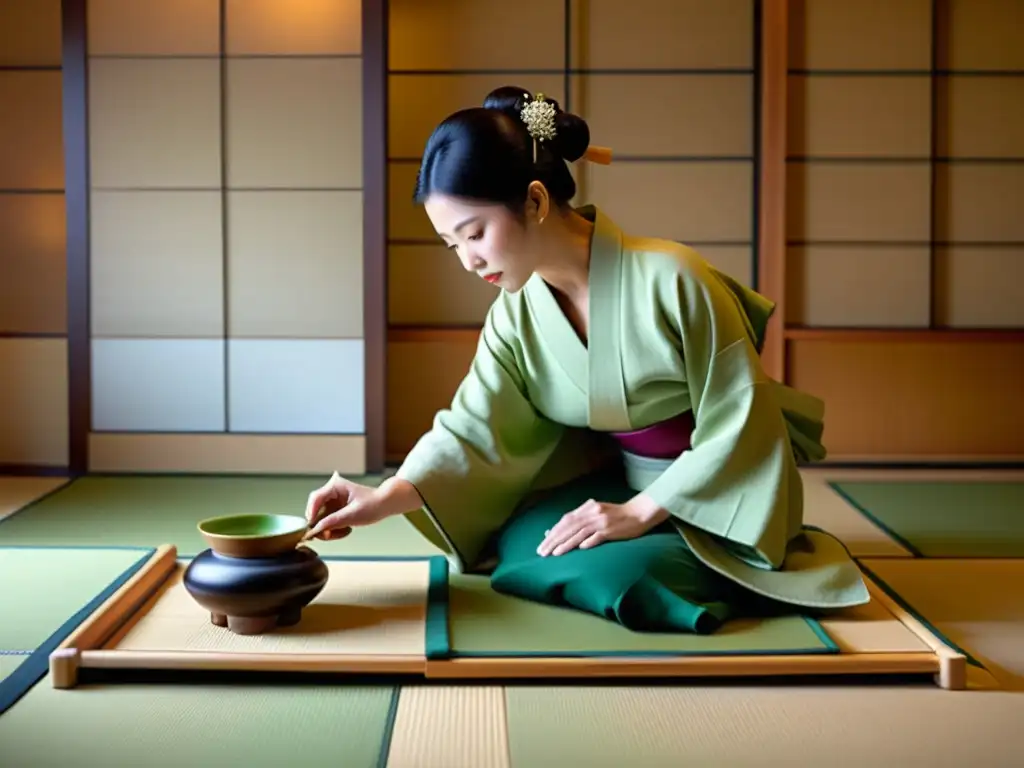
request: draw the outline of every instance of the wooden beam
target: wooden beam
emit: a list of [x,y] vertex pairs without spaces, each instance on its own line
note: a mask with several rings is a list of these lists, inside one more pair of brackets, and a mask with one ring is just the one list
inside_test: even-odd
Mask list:
[[366,471],[373,474],[383,471],[385,463],[386,419],[387,317],[386,313],[387,255],[387,193],[388,3],[384,0],[362,0],[363,144],[363,204],[364,344]]
[[62,101],[65,181],[68,389],[69,472],[73,475],[82,474],[88,471],[88,439],[91,423],[90,282],[90,183],[88,141],[88,97],[87,0],[63,0],[62,5]]
[[1024,329],[920,329],[796,328],[792,327],[785,330],[785,338],[790,341],[824,341],[864,343],[983,343],[1004,342],[1017,344],[1024,343]]
[[758,187],[758,291],[776,303],[776,310],[769,324],[762,357],[766,373],[773,378],[785,380],[786,254],[786,203],[788,8],[788,0],[762,0],[760,7],[759,150]]
[[388,332],[388,343],[427,343],[431,342],[454,343],[476,343],[483,327],[436,327],[392,326]]

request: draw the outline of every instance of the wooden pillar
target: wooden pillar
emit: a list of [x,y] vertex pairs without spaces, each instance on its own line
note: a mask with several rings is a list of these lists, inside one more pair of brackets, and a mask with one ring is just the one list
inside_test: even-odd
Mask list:
[[786,233],[787,78],[788,62],[788,0],[762,0],[760,31],[760,104],[758,246],[758,287],[760,292],[776,303],[777,307],[769,326],[762,358],[767,375],[781,381],[785,379]]

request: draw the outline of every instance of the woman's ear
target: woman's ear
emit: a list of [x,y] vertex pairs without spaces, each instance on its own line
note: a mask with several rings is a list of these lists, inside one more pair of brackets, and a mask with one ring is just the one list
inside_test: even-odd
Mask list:
[[527,215],[537,224],[543,223],[550,211],[550,197],[546,188],[541,182],[535,180],[528,186],[527,205]]

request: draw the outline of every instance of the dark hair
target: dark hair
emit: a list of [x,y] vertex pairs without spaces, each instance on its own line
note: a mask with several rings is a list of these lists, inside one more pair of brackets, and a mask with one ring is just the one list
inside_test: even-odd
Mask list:
[[556,101],[545,97],[545,101],[555,107],[556,138],[537,143],[534,163],[534,141],[520,115],[523,108],[534,96],[523,88],[505,86],[490,92],[481,107],[459,110],[438,125],[426,143],[416,183],[414,199],[421,204],[432,192],[502,204],[516,212],[521,211],[526,201],[528,187],[534,180],[541,181],[557,206],[564,206],[576,195],[576,186],[567,164],[582,158],[589,145],[590,135],[586,122],[578,116],[563,112]]

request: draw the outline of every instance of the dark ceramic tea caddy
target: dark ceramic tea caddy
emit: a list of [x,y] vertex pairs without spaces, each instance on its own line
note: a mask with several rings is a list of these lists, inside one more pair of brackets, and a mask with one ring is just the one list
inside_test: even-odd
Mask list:
[[241,636],[268,633],[278,627],[292,626],[300,621],[303,609],[319,595],[328,581],[328,567],[313,549],[300,545],[307,530],[306,520],[300,517],[266,514],[247,514],[213,518],[199,523],[199,530],[211,547],[191,560],[183,576],[184,587],[197,603],[211,612],[211,622]]

